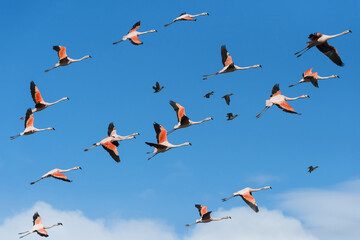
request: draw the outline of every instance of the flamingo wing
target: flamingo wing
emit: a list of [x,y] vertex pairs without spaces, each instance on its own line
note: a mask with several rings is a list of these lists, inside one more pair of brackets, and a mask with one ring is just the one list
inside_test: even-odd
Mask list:
[[114,126],[113,122],[111,122],[108,127],[108,136],[112,136],[117,134],[116,131],[116,130]]
[[283,101],[278,104],[275,105],[284,111],[289,113],[298,114],[286,101]]
[[[317,78],[311,75],[312,76],[305,76],[304,79],[309,80],[315,87],[319,88]],[[312,73],[315,74],[317,75],[317,73]]]
[[170,103],[170,104],[176,112],[178,121],[179,123],[184,115],[185,117],[185,108],[179,104],[173,101],[168,102]]
[[41,236],[44,237],[48,237],[48,235],[47,231],[43,228],[39,229],[35,231]]
[[146,144],[152,147],[154,147],[160,149],[166,148],[166,146],[159,144],[153,143],[145,142]]
[[116,147],[111,141],[108,141],[103,144],[102,145],[102,146],[110,155],[115,161],[119,163],[120,161],[119,154]]
[[37,87],[33,81],[31,81],[30,85],[30,89],[33,100],[36,105],[39,104],[43,103],[44,101],[40,93],[40,92]]
[[191,122],[190,121],[188,117],[184,115],[181,119],[180,124],[183,125],[187,125]]
[[33,115],[31,108],[29,108],[26,113],[25,120],[25,128],[32,127],[33,127],[34,118]]
[[160,87],[160,86],[159,82],[156,82],[156,88],[159,89]]
[[39,214],[38,213],[37,211],[33,216],[33,225],[41,224],[42,219],[41,218]]
[[56,179],[68,182],[72,182],[67,178],[67,176],[59,172],[54,172],[56,173],[51,174],[52,177]]
[[202,218],[203,215],[207,213],[207,207],[199,204],[196,204],[195,206],[198,210],[199,212],[199,214]]
[[276,84],[273,86],[272,93],[270,96],[271,97],[273,97],[281,94],[280,87],[279,89],[279,84]]
[[311,68],[309,69],[303,73],[303,77],[304,77],[308,76],[312,74],[312,69],[314,68]]
[[324,43],[316,46],[319,50],[332,60],[336,65],[340,66],[344,66],[344,63],[342,62],[340,57],[335,47],[334,47],[330,45],[326,42]]
[[155,122],[154,125],[154,127],[156,134],[157,143],[160,144],[164,142],[167,142],[167,132],[163,126],[162,128],[162,126]]
[[184,16],[183,19],[188,20],[194,20],[194,18],[193,18],[188,15],[186,16]]
[[129,39],[131,43],[135,45],[139,45],[144,44],[139,40],[138,36],[135,36]]
[[202,215],[201,219],[204,220],[210,220],[211,216],[210,216],[212,212],[211,210],[210,212],[208,212],[203,215]]
[[58,55],[60,61],[65,58],[67,58],[66,49],[66,47],[62,46],[53,46],[53,50],[57,51]]
[[259,210],[257,204],[255,200],[252,196],[251,193],[246,193],[242,195],[240,195],[245,202],[246,202],[248,206],[254,210],[256,212],[260,211]]
[[222,62],[224,66],[230,66],[232,63],[232,65],[234,64],[232,60],[232,58],[228,52],[225,45],[223,45],[222,44],[221,49]]
[[141,21],[139,21],[135,23],[132,27],[132,29],[127,33],[130,33],[134,31],[135,31],[140,28],[140,25]]

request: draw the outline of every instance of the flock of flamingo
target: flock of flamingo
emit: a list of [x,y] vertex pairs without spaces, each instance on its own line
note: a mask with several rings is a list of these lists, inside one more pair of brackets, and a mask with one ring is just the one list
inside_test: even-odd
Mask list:
[[[162,126],[156,122],[153,124],[156,135],[156,143],[144,142],[155,149],[147,154],[153,154],[148,160],[171,149],[191,145],[191,143],[187,142],[176,145],[169,143],[167,138],[169,134],[177,130],[199,124],[213,119],[214,118],[208,117],[200,121],[192,121],[186,116],[184,107],[178,103],[171,101],[169,103],[176,113],[178,123],[169,132]],[[34,113],[41,111],[64,100],[69,100],[68,96],[51,103],[45,102],[38,88],[33,81],[30,84],[30,90],[32,98],[35,104],[35,109],[28,108],[25,117],[20,118],[25,120],[25,127],[24,131],[9,138],[14,139],[20,136],[33,134],[41,131],[56,130],[52,127],[40,129],[34,127]],[[344,66],[335,47],[329,45],[327,41],[331,39],[352,32],[348,30],[339,34],[333,35],[326,35],[319,33],[309,34],[310,41],[306,43],[306,47],[295,54],[298,58],[313,47],[316,47],[338,66]],[[83,151],[87,151],[98,146],[102,146],[117,163],[121,162],[117,148],[119,145],[119,141],[134,139],[140,133],[133,133],[127,136],[121,136],[117,134],[114,124],[111,122],[108,127],[108,136]],[[266,100],[266,105],[263,111],[255,117],[259,118],[267,110],[274,105],[286,112],[294,114],[299,114],[286,102],[304,98],[309,98],[308,94],[297,97],[291,98],[281,94],[279,84],[275,84],[270,95],[270,99]],[[203,79],[205,80],[220,74],[230,73],[239,70],[244,70],[254,68],[262,68],[261,64],[245,67],[240,67],[235,65],[224,44],[221,48],[221,53],[223,68],[219,71],[213,74],[203,75]],[[270,185],[265,187],[257,189],[247,187],[234,193],[230,196],[222,199],[223,202],[238,196],[242,198],[249,207],[256,212],[260,211],[252,194],[253,192],[270,189]],[[35,232],[44,237],[48,237],[47,229],[62,225],[62,223],[57,223],[49,227],[43,225],[40,215],[36,212],[33,216],[33,226],[30,230],[20,233],[20,238],[24,237]],[[86,59],[91,58],[90,54],[79,59],[72,59],[67,56],[65,46],[54,46],[53,49],[58,53],[59,61],[51,68],[44,71],[48,72],[53,69]],[[129,40],[132,44],[137,45],[143,44],[138,37],[144,34],[156,32],[158,30],[151,30],[143,32],[136,31],[140,28],[140,21],[133,25],[132,29],[119,41],[112,43],[117,44],[123,41]],[[221,218],[212,218],[210,212],[205,205],[196,204],[195,206],[199,212],[200,218],[191,224],[185,224],[188,226],[199,223],[205,223],[227,219],[232,219],[229,215]],[[302,78],[299,82],[289,86],[290,87],[303,83],[310,82],[318,88],[318,80],[333,78],[339,78],[338,74],[326,77],[320,77],[317,72],[312,73],[312,68],[303,73]],[[43,179],[51,177],[62,181],[71,182],[63,173],[82,168],[78,166],[66,170],[54,169],[46,173],[39,179],[30,183],[32,185]],[[178,21],[196,21],[196,17],[210,14],[204,13],[194,15],[183,13],[168,24],[164,25],[166,27]],[[153,88],[156,93],[160,92],[164,87],[157,82]],[[230,97],[233,93],[223,96],[227,105],[230,105]],[[228,120],[233,120],[238,116],[228,112]],[[308,172],[310,173],[319,167],[308,166]],[[203,97],[210,98],[214,91],[211,91]]]

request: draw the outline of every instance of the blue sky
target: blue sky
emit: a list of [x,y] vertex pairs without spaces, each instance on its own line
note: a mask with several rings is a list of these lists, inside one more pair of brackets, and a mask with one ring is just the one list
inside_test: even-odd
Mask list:
[[[223,204],[220,199],[246,186],[257,188],[271,184],[272,190],[255,193],[260,209],[279,210],[279,199],[284,193],[311,188],[331,190],[334,185],[359,179],[359,124],[358,99],[360,71],[356,54],[359,50],[359,3],[355,1],[304,1],[296,3],[285,1],[229,1],[225,4],[219,1],[146,1],[131,2],[107,1],[100,3],[96,1],[34,1],[6,2],[0,10],[1,28],[4,36],[0,47],[3,94],[3,108],[0,165],[1,176],[0,187],[3,193],[0,206],[0,221],[31,208],[40,201],[62,211],[80,210],[88,219],[154,219],[166,222],[181,236],[189,232],[183,225],[198,218],[194,203],[201,203],[214,210],[246,206],[239,198]],[[176,116],[168,101],[176,101],[185,107],[187,114],[194,122],[211,116],[215,120],[175,132],[167,138],[173,145],[189,141],[194,145],[160,154],[150,161],[145,153],[152,150],[144,141],[155,142],[155,133],[152,125],[154,120],[169,130],[176,124]],[[66,96],[71,99],[35,114],[35,127],[55,127],[57,131],[40,133],[10,141],[9,137],[23,131],[23,122],[18,120],[33,104],[29,90],[30,81],[35,81],[45,100],[51,102]],[[336,47],[346,66],[338,67],[316,49],[312,49],[298,59],[293,54],[304,47],[309,33],[337,34],[348,29],[354,33],[331,40],[330,44]],[[138,132],[142,134],[133,140],[121,142],[119,149],[121,163],[117,165],[101,147],[85,153],[84,149],[105,137],[109,122],[113,122],[120,136]],[[263,108],[275,83],[280,83],[282,94],[291,97],[307,94],[312,98],[289,102],[302,116],[284,113],[274,106],[259,119],[254,118]],[[263,68],[225,74],[203,81],[201,76],[222,69],[220,47],[224,43],[238,66],[261,64]],[[28,184],[53,168],[66,169],[80,165],[84,170],[66,174],[74,181],[70,184],[49,179],[32,186]],[[51,49],[54,44],[66,46],[69,57],[78,58],[89,54],[94,58],[43,73],[57,62],[57,53]],[[337,74],[342,78],[320,81],[318,90],[308,83],[291,88],[286,87],[300,80],[303,72],[312,67],[322,76]],[[139,19],[142,23],[139,32],[157,28],[157,32],[139,37],[145,44],[136,47],[127,41],[115,46],[111,43],[120,40]],[[162,27],[183,12],[196,13],[209,12],[210,16],[199,17],[197,22],[178,22],[166,28]],[[166,88],[158,94],[153,94],[152,87],[157,80]],[[308,165],[320,165],[318,169],[310,176],[305,172]],[[220,96],[234,92],[228,107]],[[225,115],[229,112],[239,114],[239,118],[228,122]],[[216,93],[209,99],[202,98],[204,94],[212,90]],[[297,217],[295,213],[281,208],[286,216]]]

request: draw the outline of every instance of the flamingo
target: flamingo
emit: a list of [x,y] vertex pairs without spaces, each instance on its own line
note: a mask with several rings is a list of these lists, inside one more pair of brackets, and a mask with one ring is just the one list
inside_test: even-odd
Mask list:
[[153,152],[147,152],[147,154],[154,153],[154,155],[147,159],[149,160],[154,157],[159,153],[162,153],[167,151],[173,148],[177,148],[178,147],[192,145],[191,143],[187,142],[178,145],[174,145],[168,142],[167,137],[167,132],[164,127],[155,122],[153,125],[156,133],[157,143],[154,143],[144,142],[148,145],[155,148],[154,149]]
[[89,55],[87,55],[79,59],[72,59],[67,56],[66,51],[66,47],[62,46],[53,46],[53,49],[58,53],[59,61],[59,62],[55,64],[55,66],[49,69],[45,70],[45,72],[47,72],[60,66],[66,66],[72,63],[81,61],[88,58],[93,58]]
[[219,221],[225,219],[231,219],[231,217],[230,216],[226,216],[221,218],[213,218],[210,216],[212,212],[213,211],[207,212],[207,207],[199,204],[196,204],[195,206],[198,210],[199,211],[200,219],[196,220],[194,223],[190,224],[187,224],[184,226],[188,227],[195,224],[202,223],[207,223],[213,221]]
[[203,75],[203,80],[205,80],[216,75],[221,74],[232,72],[239,70],[244,70],[252,68],[262,68],[262,66],[260,65],[256,65],[245,67],[240,67],[234,64],[234,63],[232,60],[232,58],[228,52],[225,45],[222,45],[221,48],[222,64],[223,62],[224,68],[218,72],[213,74]]
[[213,120],[213,118],[209,117],[197,122],[191,121],[185,114],[185,108],[179,104],[173,101],[169,101],[170,105],[172,106],[175,111],[177,116],[178,124],[174,126],[174,128],[167,134],[169,134],[176,130],[181,128],[185,128],[193,125],[200,124],[206,121]]
[[71,180],[70,180],[63,174],[61,173],[68,172],[74,170],[82,169],[82,168],[78,166],[73,168],[65,170],[58,169],[54,169],[50,171],[44,175],[39,179],[35,181],[30,183],[32,185],[41,180],[45,178],[52,177],[56,179],[68,182],[71,182]]
[[33,113],[31,109],[32,108],[29,108],[26,113],[25,122],[25,130],[19,134],[15,136],[11,136],[10,139],[12,140],[20,136],[26,135],[30,135],[36,132],[39,132],[49,130],[54,130],[56,129],[51,127],[43,129],[38,129],[33,126],[34,118]]
[[273,105],[275,104],[278,107],[284,111],[290,113],[301,115],[301,114],[296,112],[286,101],[290,101],[299,99],[304,98],[311,98],[307,95],[303,95],[298,97],[292,98],[287,97],[283,95],[281,95],[281,92],[279,88],[279,84],[275,84],[272,90],[272,93],[269,100],[266,100],[266,106],[262,112],[256,116],[258,118],[267,110]]
[[179,17],[175,18],[173,21],[168,24],[164,25],[164,27],[166,27],[178,21],[195,21],[197,20],[193,18],[200,16],[209,15],[209,13],[206,13],[206,12],[195,15],[191,15],[186,13],[186,12],[183,13],[181,13]]
[[222,201],[224,202],[234,197],[239,196],[246,202],[248,206],[256,212],[260,211],[259,210],[257,204],[255,200],[252,196],[252,192],[260,191],[262,190],[273,189],[269,186],[268,186],[261,188],[257,189],[253,189],[248,187],[241,190],[237,192],[233,193],[233,195],[227,198],[223,198]]
[[313,167],[312,165],[308,167],[308,172],[310,173],[319,167],[317,166]]
[[121,136],[116,133],[116,130],[113,123],[111,122],[108,127],[108,137],[107,137],[103,139],[99,142],[98,143],[94,143],[91,147],[84,150],[85,151],[87,151],[93,148],[101,145],[110,155],[115,161],[119,163],[120,161],[119,154],[117,150],[117,148],[119,145],[118,141],[128,140],[131,139],[136,138],[135,136],[140,134],[138,133],[134,133],[130,135],[126,136]]
[[214,94],[214,91],[212,91],[204,95],[205,98],[210,98],[210,96]]
[[238,118],[238,114],[234,115],[231,113],[227,113],[227,115],[228,119],[226,120],[232,120],[236,118],[237,116]]
[[[32,80],[30,84],[30,89],[33,100],[35,104],[35,108],[31,111],[34,112],[32,113],[41,111],[48,107],[58,103],[65,100],[69,100],[69,98],[68,97],[64,97],[57,101],[52,103],[48,103],[44,101],[42,97],[38,88]],[[25,118],[23,117],[19,118],[22,120]]]
[[230,96],[235,95],[232,93],[230,94],[225,95],[221,98],[225,98],[223,99],[225,100],[227,105],[230,105]]
[[336,48],[328,44],[328,40],[339,36],[347,34],[352,32],[351,30],[347,30],[339,34],[333,35],[326,35],[319,33],[310,34],[308,38],[311,40],[305,44],[308,46],[306,47],[300,51],[294,54],[298,57],[302,56],[304,53],[310,49],[315,46],[324,54],[332,60],[336,65],[340,66],[344,66],[343,62],[341,60]]
[[138,36],[141,35],[148,33],[157,32],[157,30],[151,30],[144,32],[139,32],[136,30],[140,28],[140,21],[138,21],[138,22],[134,24],[132,28],[128,33],[127,35],[123,36],[122,40],[118,41],[113,43],[114,45],[121,42],[126,40],[129,39],[131,43],[135,45],[140,45],[144,43],[139,40]]
[[42,222],[42,220],[37,211],[33,216],[33,225],[32,229],[24,232],[19,233],[19,235],[23,235],[19,237],[22,238],[30,234],[35,232],[39,234],[40,236],[44,237],[48,237],[48,234],[46,230],[44,229],[49,229],[56,226],[63,225],[62,223],[57,223],[53,225],[48,227],[43,225]]
[[165,86],[161,86],[161,88],[159,82],[158,83],[157,81],[155,86],[153,86],[154,91],[155,89],[154,93],[160,92],[164,87]]
[[317,72],[312,73],[312,69],[314,68],[310,68],[310,69],[304,72],[302,76],[304,77],[297,83],[289,86],[290,87],[292,87],[299,84],[306,82],[311,82],[315,87],[319,88],[318,84],[318,80],[321,80],[333,78],[341,78],[337,75],[333,75],[326,77],[320,77]]

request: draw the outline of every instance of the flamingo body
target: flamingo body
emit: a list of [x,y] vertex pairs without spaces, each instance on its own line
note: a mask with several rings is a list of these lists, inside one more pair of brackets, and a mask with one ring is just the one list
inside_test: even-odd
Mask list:
[[135,45],[139,45],[143,44],[138,37],[139,36],[148,33],[157,32],[157,30],[151,30],[144,32],[139,32],[137,31],[140,27],[141,22],[139,21],[135,23],[132,28],[128,33],[127,35],[123,36],[122,40],[118,41],[113,43],[114,45],[120,42],[125,41],[128,39],[129,39],[131,43]]
[[23,236],[20,236],[20,238],[22,238],[30,234],[35,232],[41,236],[43,237],[47,237],[49,236],[46,230],[44,229],[49,229],[56,226],[63,225],[62,223],[57,223],[49,227],[45,226],[42,224],[42,220],[37,211],[33,216],[33,227],[29,230],[18,234]]
[[341,78],[337,75],[333,75],[325,77],[320,77],[317,72],[314,72],[313,74],[312,69],[314,68],[311,68],[309,69],[303,73],[303,77],[298,83],[288,86],[291,87],[292,87],[299,84],[307,82],[311,82],[313,86],[319,88],[318,84],[318,80],[328,79],[333,78]]
[[179,17],[175,18],[173,21],[168,24],[164,25],[164,27],[166,27],[178,21],[196,21],[195,17],[206,15],[209,15],[209,13],[203,13],[195,15],[188,14],[185,12],[183,13],[181,13]]
[[185,226],[189,227],[189,226],[200,223],[208,223],[214,221],[218,221],[226,219],[231,219],[231,217],[230,216],[226,216],[221,218],[212,218],[211,215],[212,211],[207,212],[207,207],[200,204],[195,204],[195,206],[198,210],[199,211],[200,219],[196,220],[194,223],[190,224],[186,224]]

